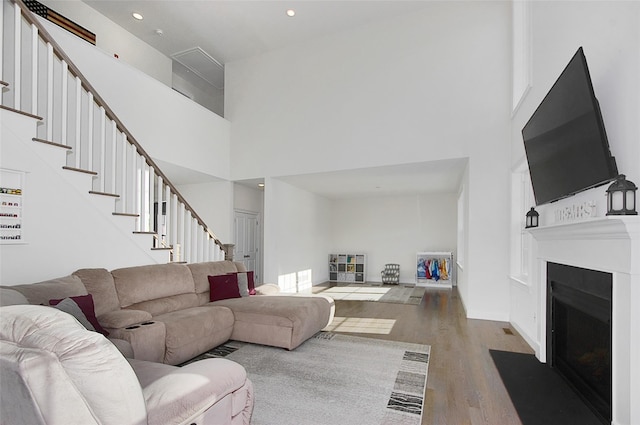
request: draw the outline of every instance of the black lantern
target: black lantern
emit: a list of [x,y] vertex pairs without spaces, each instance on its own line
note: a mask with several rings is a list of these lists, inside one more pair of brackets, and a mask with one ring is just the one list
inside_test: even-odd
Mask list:
[[636,195],[637,187],[633,182],[626,180],[626,175],[620,174],[612,184],[607,189],[607,215],[637,215],[636,206]]
[[538,227],[539,223],[539,214],[535,211],[534,207],[531,207],[530,211],[526,213],[526,217],[525,228],[529,228]]

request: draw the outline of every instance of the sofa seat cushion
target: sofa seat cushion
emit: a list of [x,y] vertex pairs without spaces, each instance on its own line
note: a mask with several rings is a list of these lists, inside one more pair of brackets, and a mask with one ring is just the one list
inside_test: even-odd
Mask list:
[[232,417],[247,409],[250,418],[253,398],[253,386],[247,378],[245,369],[237,363],[224,359],[206,359],[192,363],[181,368],[168,365],[129,359],[129,361],[141,384],[148,411],[148,423],[164,425],[195,422],[205,411],[227,397],[231,400],[237,397],[236,403],[222,403],[234,408],[212,423],[225,423]]
[[153,321],[164,322],[166,330],[165,350],[164,363],[173,365],[182,363],[200,354],[225,342],[230,338],[234,324],[234,315],[230,309],[222,307],[213,308],[209,307],[193,307],[187,309],[174,311],[153,317]]
[[279,296],[254,296],[242,298],[217,301],[207,305],[212,306],[224,306],[231,309],[235,317],[235,322],[231,339],[248,342],[280,347],[292,350],[329,324],[333,317],[334,307],[333,300],[327,297]]

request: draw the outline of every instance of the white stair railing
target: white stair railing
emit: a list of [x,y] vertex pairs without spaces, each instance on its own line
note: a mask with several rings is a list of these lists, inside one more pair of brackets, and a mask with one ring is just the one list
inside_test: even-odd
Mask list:
[[[92,193],[117,197],[114,215],[129,215],[137,217],[135,232],[157,233],[153,248],[171,248],[173,261],[197,262],[223,260],[224,256],[223,245],[131,134],[33,14],[21,0],[4,0],[0,12],[0,40],[2,47],[0,58],[0,80],[8,84],[2,91],[0,101],[3,106],[26,112],[43,118],[36,138],[71,147],[71,152],[68,156],[67,168],[95,172]],[[13,19],[3,19],[13,13]]]

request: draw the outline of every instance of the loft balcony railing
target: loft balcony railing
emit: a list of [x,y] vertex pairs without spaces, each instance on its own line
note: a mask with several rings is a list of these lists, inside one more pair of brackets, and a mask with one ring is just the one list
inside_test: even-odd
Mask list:
[[198,262],[224,259],[223,245],[148,154],[33,14],[21,0],[4,0],[0,12],[0,41],[3,49],[0,57],[1,105],[43,118],[35,139],[69,147],[69,152],[65,168],[94,174],[92,193],[116,198],[114,215],[136,216],[135,233],[149,233],[155,235],[152,248],[167,248],[172,251],[172,261]]

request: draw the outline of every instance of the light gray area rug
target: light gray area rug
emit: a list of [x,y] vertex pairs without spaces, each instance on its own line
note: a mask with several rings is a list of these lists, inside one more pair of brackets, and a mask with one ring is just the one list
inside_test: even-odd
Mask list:
[[371,301],[393,303],[400,303],[418,305],[421,301],[425,291],[425,287],[417,287],[414,285],[385,285],[355,284],[341,284],[316,292],[321,294],[330,296],[335,300],[344,300]]
[[277,348],[231,341],[199,357],[225,357],[244,366],[255,389],[255,402],[251,425],[377,425],[420,425],[428,370],[430,346],[347,336],[326,332],[321,332],[291,352]]

